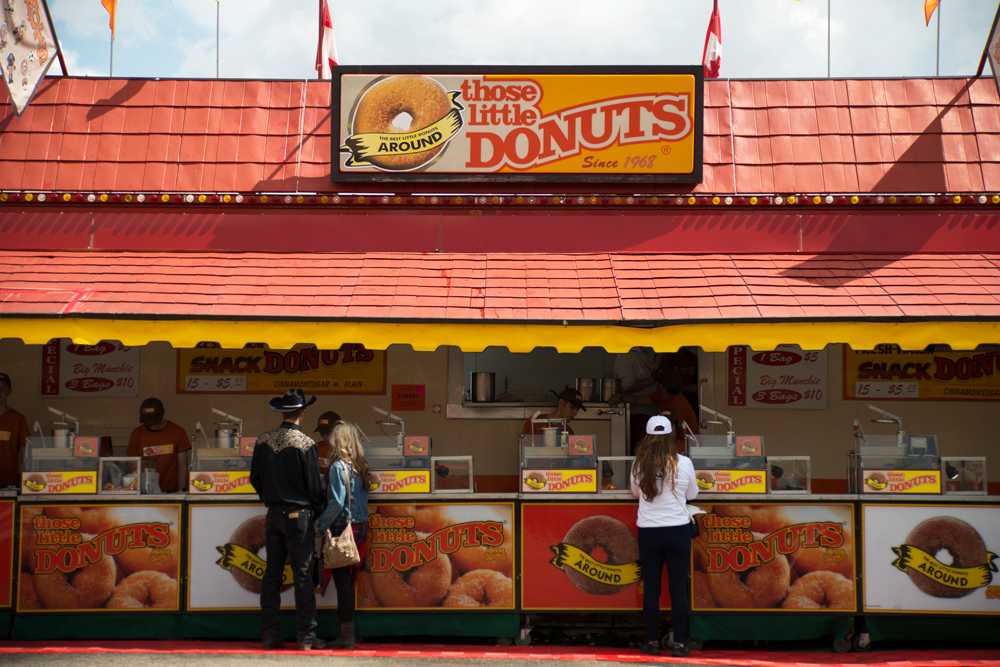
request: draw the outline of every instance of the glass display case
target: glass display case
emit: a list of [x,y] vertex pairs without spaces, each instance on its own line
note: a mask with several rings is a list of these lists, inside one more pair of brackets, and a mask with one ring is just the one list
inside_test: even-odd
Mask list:
[[154,492],[150,489],[158,489],[158,475],[154,486],[153,481],[153,474],[155,474],[155,459],[138,457],[107,457],[99,460],[99,493],[104,494],[133,495]]
[[944,480],[944,493],[950,495],[987,495],[986,482],[986,457],[957,457],[941,457],[941,470]]
[[[23,495],[40,494],[97,494],[98,468],[97,448],[88,447],[86,452],[75,450],[77,436],[71,432],[67,437],[61,435],[57,437],[39,435],[26,438],[24,465],[22,469],[20,491]],[[93,437],[92,440],[99,443],[100,437]]]
[[432,492],[438,494],[451,494],[474,493],[473,456],[444,456],[442,457],[431,457],[431,466],[433,471],[432,480]]
[[598,467],[600,471],[599,492],[603,494],[615,494],[632,496],[630,485],[630,473],[635,456],[612,456],[610,457],[598,457]]
[[854,419],[854,450],[850,454],[848,470],[849,493],[891,493],[940,494],[942,489],[942,475],[936,437],[932,435],[908,435],[903,431],[901,418],[869,404],[868,408],[882,415],[882,419],[873,419],[872,423],[895,424],[897,428],[896,434],[865,434],[859,419]]
[[521,490],[526,493],[549,492],[576,493],[596,493],[598,489],[597,459],[595,441],[597,436],[590,434],[570,434],[560,429],[553,431],[543,429],[540,435],[521,435],[519,441],[521,476]]
[[371,436],[365,446],[365,457],[368,462],[372,481],[371,491],[377,493],[431,493],[431,452],[432,442],[430,436],[404,436],[401,431],[398,437],[390,436]]
[[764,452],[763,435],[740,435],[730,432],[724,435],[686,435],[686,454],[690,457],[695,468],[700,492],[709,493],[766,493],[769,487],[767,462]]
[[769,475],[769,492],[776,494],[811,494],[810,456],[771,456],[766,458]]

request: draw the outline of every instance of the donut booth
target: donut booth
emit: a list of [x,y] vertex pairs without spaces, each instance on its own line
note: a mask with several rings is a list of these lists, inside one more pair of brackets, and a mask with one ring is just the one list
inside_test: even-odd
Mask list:
[[[248,482],[255,437],[280,423],[265,402],[295,386],[318,398],[302,428],[328,409],[361,426],[372,474],[369,553],[356,591],[358,636],[481,636],[524,645],[560,636],[641,635],[642,579],[628,476],[639,422],[656,408],[608,401],[622,388],[615,361],[638,346],[653,367],[676,367],[695,417],[681,423],[678,444],[698,470],[699,534],[692,549],[690,646],[718,640],[823,639],[839,651],[864,650],[883,639],[930,637],[989,642],[1000,614],[1000,465],[996,460],[1000,390],[998,194],[997,90],[984,79],[703,81],[701,68],[340,67],[331,81],[164,80],[48,77],[23,115],[0,106],[0,370],[11,377],[10,404],[29,424],[19,484],[0,493],[0,613],[12,638],[257,638],[266,513]],[[191,442],[180,491],[166,494],[151,458],[125,456],[142,400],[157,396]],[[317,586],[321,636],[335,633],[336,590]],[[572,420],[556,416],[556,395],[567,386],[580,389],[584,405]],[[405,102],[397,130],[386,126],[385,100],[422,97],[428,105]],[[284,634],[295,634],[291,584],[282,590]],[[667,586],[663,587],[664,644],[672,642]]]

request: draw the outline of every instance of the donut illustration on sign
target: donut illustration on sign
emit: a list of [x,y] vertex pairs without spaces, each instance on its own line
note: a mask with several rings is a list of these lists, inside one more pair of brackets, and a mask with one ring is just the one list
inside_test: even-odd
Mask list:
[[[612,595],[641,580],[639,564],[639,550],[636,537],[625,523],[616,518],[604,515],[582,518],[568,530],[561,544],[548,547],[556,554],[550,563],[564,572],[577,589],[590,595]],[[595,554],[599,550],[606,556],[605,562],[598,560]]]
[[864,481],[866,486],[875,491],[881,491],[887,488],[888,481],[884,474],[880,472],[873,472],[866,475]]
[[[998,567],[992,562],[998,555],[988,550],[984,541],[976,529],[965,521],[952,517],[936,517],[926,520],[915,527],[908,536],[904,544],[891,550],[899,557],[892,564],[900,570],[907,573],[912,583],[925,594],[940,598],[957,598],[966,596],[976,589],[990,584]],[[937,559],[940,552],[947,552],[952,562],[947,566]]]
[[544,475],[540,472],[532,472],[525,477],[524,482],[530,487],[534,489],[539,490],[545,487],[546,483]]
[[710,490],[715,484],[715,476],[710,472],[707,471],[697,472],[696,478],[696,482],[700,490]]
[[448,143],[464,126],[463,107],[458,101],[462,91],[448,91],[437,81],[429,77],[417,75],[389,76],[378,80],[363,93],[354,111],[349,135],[339,151],[349,153],[345,167],[375,167],[382,170],[398,172],[415,170],[425,166],[442,153]]

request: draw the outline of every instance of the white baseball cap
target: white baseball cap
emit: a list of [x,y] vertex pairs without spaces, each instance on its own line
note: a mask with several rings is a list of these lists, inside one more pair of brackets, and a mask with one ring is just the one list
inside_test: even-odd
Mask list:
[[663,435],[671,433],[673,429],[670,420],[665,416],[658,415],[650,417],[646,426],[646,434]]

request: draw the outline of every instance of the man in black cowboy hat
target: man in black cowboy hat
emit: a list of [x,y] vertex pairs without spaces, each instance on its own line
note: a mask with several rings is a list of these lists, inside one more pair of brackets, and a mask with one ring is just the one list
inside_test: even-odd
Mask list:
[[297,643],[300,650],[325,647],[325,641],[316,637],[317,619],[313,580],[311,575],[312,559],[315,549],[314,519],[324,509],[325,501],[319,475],[317,449],[313,440],[302,432],[300,427],[306,407],[317,401],[315,395],[307,400],[301,389],[291,389],[283,397],[271,399],[268,406],[273,411],[283,413],[284,419],[280,426],[259,436],[253,452],[250,480],[260,499],[267,505],[266,540],[267,562],[263,578],[261,596],[261,632],[263,649],[283,648],[279,618],[280,594],[286,557],[290,557],[290,565],[293,574],[297,620]]

